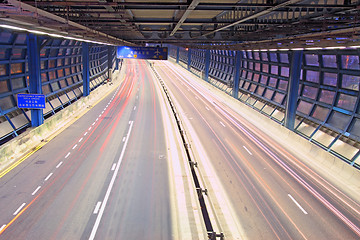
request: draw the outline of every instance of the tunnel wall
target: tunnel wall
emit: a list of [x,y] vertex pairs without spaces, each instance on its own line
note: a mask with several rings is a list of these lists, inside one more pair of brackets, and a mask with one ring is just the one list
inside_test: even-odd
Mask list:
[[[28,64],[27,41],[28,36],[27,33],[17,32],[12,32],[5,30],[0,30],[0,143],[3,143],[16,136],[30,125],[31,117],[30,110],[26,109],[19,109],[17,106],[17,94],[22,93],[29,93],[29,77]],[[46,95],[46,107],[43,112],[45,119],[79,99],[82,95],[83,85],[82,74],[82,43],[74,40],[57,39],[49,37],[41,37],[41,48],[40,52],[41,68],[42,93]],[[108,79],[108,46],[102,45],[90,45],[90,91],[92,91]],[[115,71],[115,59],[116,55],[115,48],[111,48],[112,71]]]
[[[297,102],[297,108],[294,132],[323,148],[349,163],[358,167],[360,163],[360,97],[359,93],[360,81],[360,51],[357,47],[350,49],[335,49],[303,50],[301,72]],[[209,82],[233,97],[234,81],[239,81],[238,100],[267,116],[280,124],[284,124],[289,81],[291,69],[291,59],[293,51],[260,50],[248,51],[240,51],[241,59],[239,79],[235,79],[235,51],[225,50],[210,50],[210,59]],[[190,71],[204,79],[205,59],[204,49],[191,49],[191,64]],[[177,46],[170,46],[169,52],[170,56],[176,59]],[[179,47],[179,56],[187,56],[188,49]],[[185,66],[189,60],[180,57],[180,65]]]

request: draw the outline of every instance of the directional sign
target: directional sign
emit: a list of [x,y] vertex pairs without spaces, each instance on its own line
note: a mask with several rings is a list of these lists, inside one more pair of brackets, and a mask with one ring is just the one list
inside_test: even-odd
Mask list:
[[135,47],[119,46],[117,49],[117,58],[121,58],[142,59],[163,60],[167,60],[168,56],[168,48],[166,47]]
[[17,97],[18,103],[18,107],[20,108],[39,109],[45,109],[45,95],[41,94],[18,94]]

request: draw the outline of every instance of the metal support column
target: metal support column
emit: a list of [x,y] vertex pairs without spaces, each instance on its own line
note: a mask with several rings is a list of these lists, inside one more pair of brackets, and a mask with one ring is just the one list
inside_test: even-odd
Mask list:
[[287,99],[285,113],[285,127],[293,131],[294,129],[295,120],[296,116],[297,104],[299,85],[301,69],[302,63],[303,51],[293,51],[292,54],[290,66],[290,75],[287,94]]
[[238,98],[239,88],[239,82],[241,66],[242,55],[241,53],[243,52],[239,51],[236,51],[235,58],[235,72],[233,82],[233,97],[237,99]]
[[112,80],[112,59],[113,61],[112,57],[113,56],[112,54],[112,50],[113,50],[112,46],[108,46],[108,52],[107,50],[108,58],[108,81],[111,82]]
[[189,47],[188,52],[188,59],[187,68],[190,72],[191,66],[191,50]]
[[[28,57],[29,79],[29,92],[33,94],[42,94],[41,74],[40,69],[41,71],[40,62],[40,43],[37,36],[33,34],[29,34],[27,39]],[[43,109],[31,109],[31,125],[34,127],[42,125],[44,121],[43,116]]]
[[180,51],[179,47],[177,47],[176,56],[176,63],[179,63],[179,51]]
[[119,70],[119,62],[120,62],[118,58],[115,59],[116,63],[115,66],[115,70]]
[[83,96],[88,96],[90,93],[90,66],[89,61],[90,63],[89,53],[90,49],[89,44],[88,42],[83,42],[82,45],[82,54],[83,72]]
[[210,51],[208,48],[205,53],[205,67],[204,72],[205,70],[203,79],[208,82],[209,80],[209,75],[210,59]]

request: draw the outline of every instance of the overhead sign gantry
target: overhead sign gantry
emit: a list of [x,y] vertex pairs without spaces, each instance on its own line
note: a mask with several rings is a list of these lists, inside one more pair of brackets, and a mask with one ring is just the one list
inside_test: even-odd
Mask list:
[[136,47],[122,46],[118,46],[117,51],[117,58],[122,58],[139,59],[143,59],[162,60],[167,60],[168,58],[168,48],[166,47]]

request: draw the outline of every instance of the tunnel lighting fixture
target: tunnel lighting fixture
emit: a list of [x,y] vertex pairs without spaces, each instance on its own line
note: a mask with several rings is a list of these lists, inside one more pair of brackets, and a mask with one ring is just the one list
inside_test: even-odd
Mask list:
[[324,48],[320,47],[312,47],[308,48],[305,48],[305,50],[321,50]]
[[62,35],[50,33],[40,31],[36,30],[28,29],[14,26],[10,25],[0,24],[0,27],[12,30],[20,31],[24,31],[38,35],[47,35],[56,38],[62,38],[66,39],[92,43],[106,45],[113,45],[105,42],[94,41],[86,39],[78,38]]
[[336,46],[332,47],[327,47],[324,49],[344,49],[347,47],[343,46]]
[[289,50],[296,51],[300,51],[305,49],[303,48],[293,48]]

